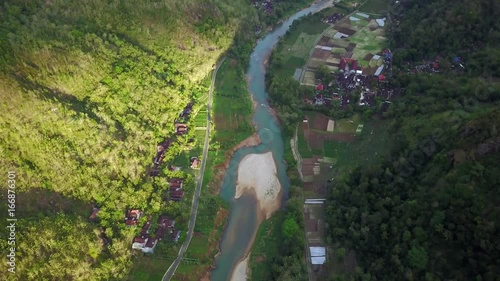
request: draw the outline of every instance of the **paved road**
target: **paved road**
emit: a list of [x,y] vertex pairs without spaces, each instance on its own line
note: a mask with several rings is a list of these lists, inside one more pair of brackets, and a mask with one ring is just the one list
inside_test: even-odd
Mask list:
[[180,263],[182,260],[185,253],[188,248],[193,235],[196,219],[198,208],[198,203],[202,188],[203,178],[208,152],[210,133],[210,124],[211,120],[210,113],[212,101],[212,97],[213,93],[216,76],[220,66],[224,62],[225,58],[224,57],[218,64],[213,72],[212,77],[207,105],[207,127],[205,137],[202,161],[198,176],[196,189],[194,194],[192,206],[191,215],[188,226],[187,238],[181,247],[179,251],[178,255],[176,259],[171,265],[165,273],[162,279],[164,281],[168,281],[171,279]]

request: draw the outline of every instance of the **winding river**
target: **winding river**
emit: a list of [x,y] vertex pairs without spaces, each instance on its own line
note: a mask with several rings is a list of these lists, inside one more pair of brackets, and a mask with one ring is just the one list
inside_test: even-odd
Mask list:
[[280,37],[284,35],[290,27],[293,21],[305,15],[316,12],[328,6],[330,1],[322,0],[298,12],[289,18],[258,42],[252,53],[249,67],[246,74],[249,81],[248,87],[255,104],[253,120],[262,143],[256,147],[242,148],[234,153],[224,178],[220,195],[231,204],[230,213],[220,244],[220,254],[216,259],[216,269],[211,272],[211,281],[245,281],[238,278],[230,279],[238,263],[244,259],[250,251],[259,226],[258,202],[255,196],[246,192],[239,198],[235,200],[235,189],[237,177],[238,166],[243,157],[249,154],[260,154],[268,152],[272,152],[277,170],[277,176],[282,188],[280,192],[281,200],[286,200],[289,186],[289,180],[286,174],[286,168],[283,160],[284,146],[280,129],[269,109],[267,100],[268,96],[265,87],[265,63]]

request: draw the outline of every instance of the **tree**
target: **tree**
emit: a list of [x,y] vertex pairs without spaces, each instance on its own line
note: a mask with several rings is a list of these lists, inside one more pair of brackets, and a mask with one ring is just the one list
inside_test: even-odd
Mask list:
[[408,253],[408,260],[411,266],[416,269],[419,270],[423,270],[426,268],[428,260],[428,254],[427,252],[423,247],[413,246]]
[[299,225],[291,218],[287,218],[283,223],[282,230],[283,228],[283,234],[286,240],[292,240],[297,234],[299,230]]
[[346,249],[342,247],[336,249],[336,255],[338,260],[341,261],[345,258],[346,253]]

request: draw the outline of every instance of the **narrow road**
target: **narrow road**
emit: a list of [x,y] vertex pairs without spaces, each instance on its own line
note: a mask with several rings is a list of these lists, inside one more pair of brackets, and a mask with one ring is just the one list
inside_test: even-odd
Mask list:
[[200,169],[195,192],[192,203],[191,216],[188,224],[188,228],[187,237],[180,249],[177,257],[167,270],[161,280],[166,281],[172,280],[171,279],[179,265],[182,260],[185,253],[188,248],[192,238],[196,221],[197,214],[198,208],[198,203],[201,192],[203,181],[203,177],[207,159],[209,145],[211,116],[210,115],[212,100],[213,91],[214,89],[216,76],[220,66],[221,66],[225,59],[224,57],[217,65],[213,72],[212,77],[207,105],[207,127],[205,136],[203,152],[202,161]]

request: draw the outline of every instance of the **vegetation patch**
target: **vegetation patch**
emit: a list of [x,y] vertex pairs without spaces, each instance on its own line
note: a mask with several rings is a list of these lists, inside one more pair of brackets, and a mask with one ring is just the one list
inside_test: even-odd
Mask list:
[[388,10],[389,3],[388,2],[390,1],[384,0],[367,0],[359,9],[359,11],[368,13],[381,14]]
[[281,225],[284,219],[284,214],[281,212],[277,212],[270,218],[262,223],[258,231],[252,250],[250,259],[251,277],[252,281],[269,280],[271,277],[273,260],[277,259],[280,253],[279,248],[281,244]]

